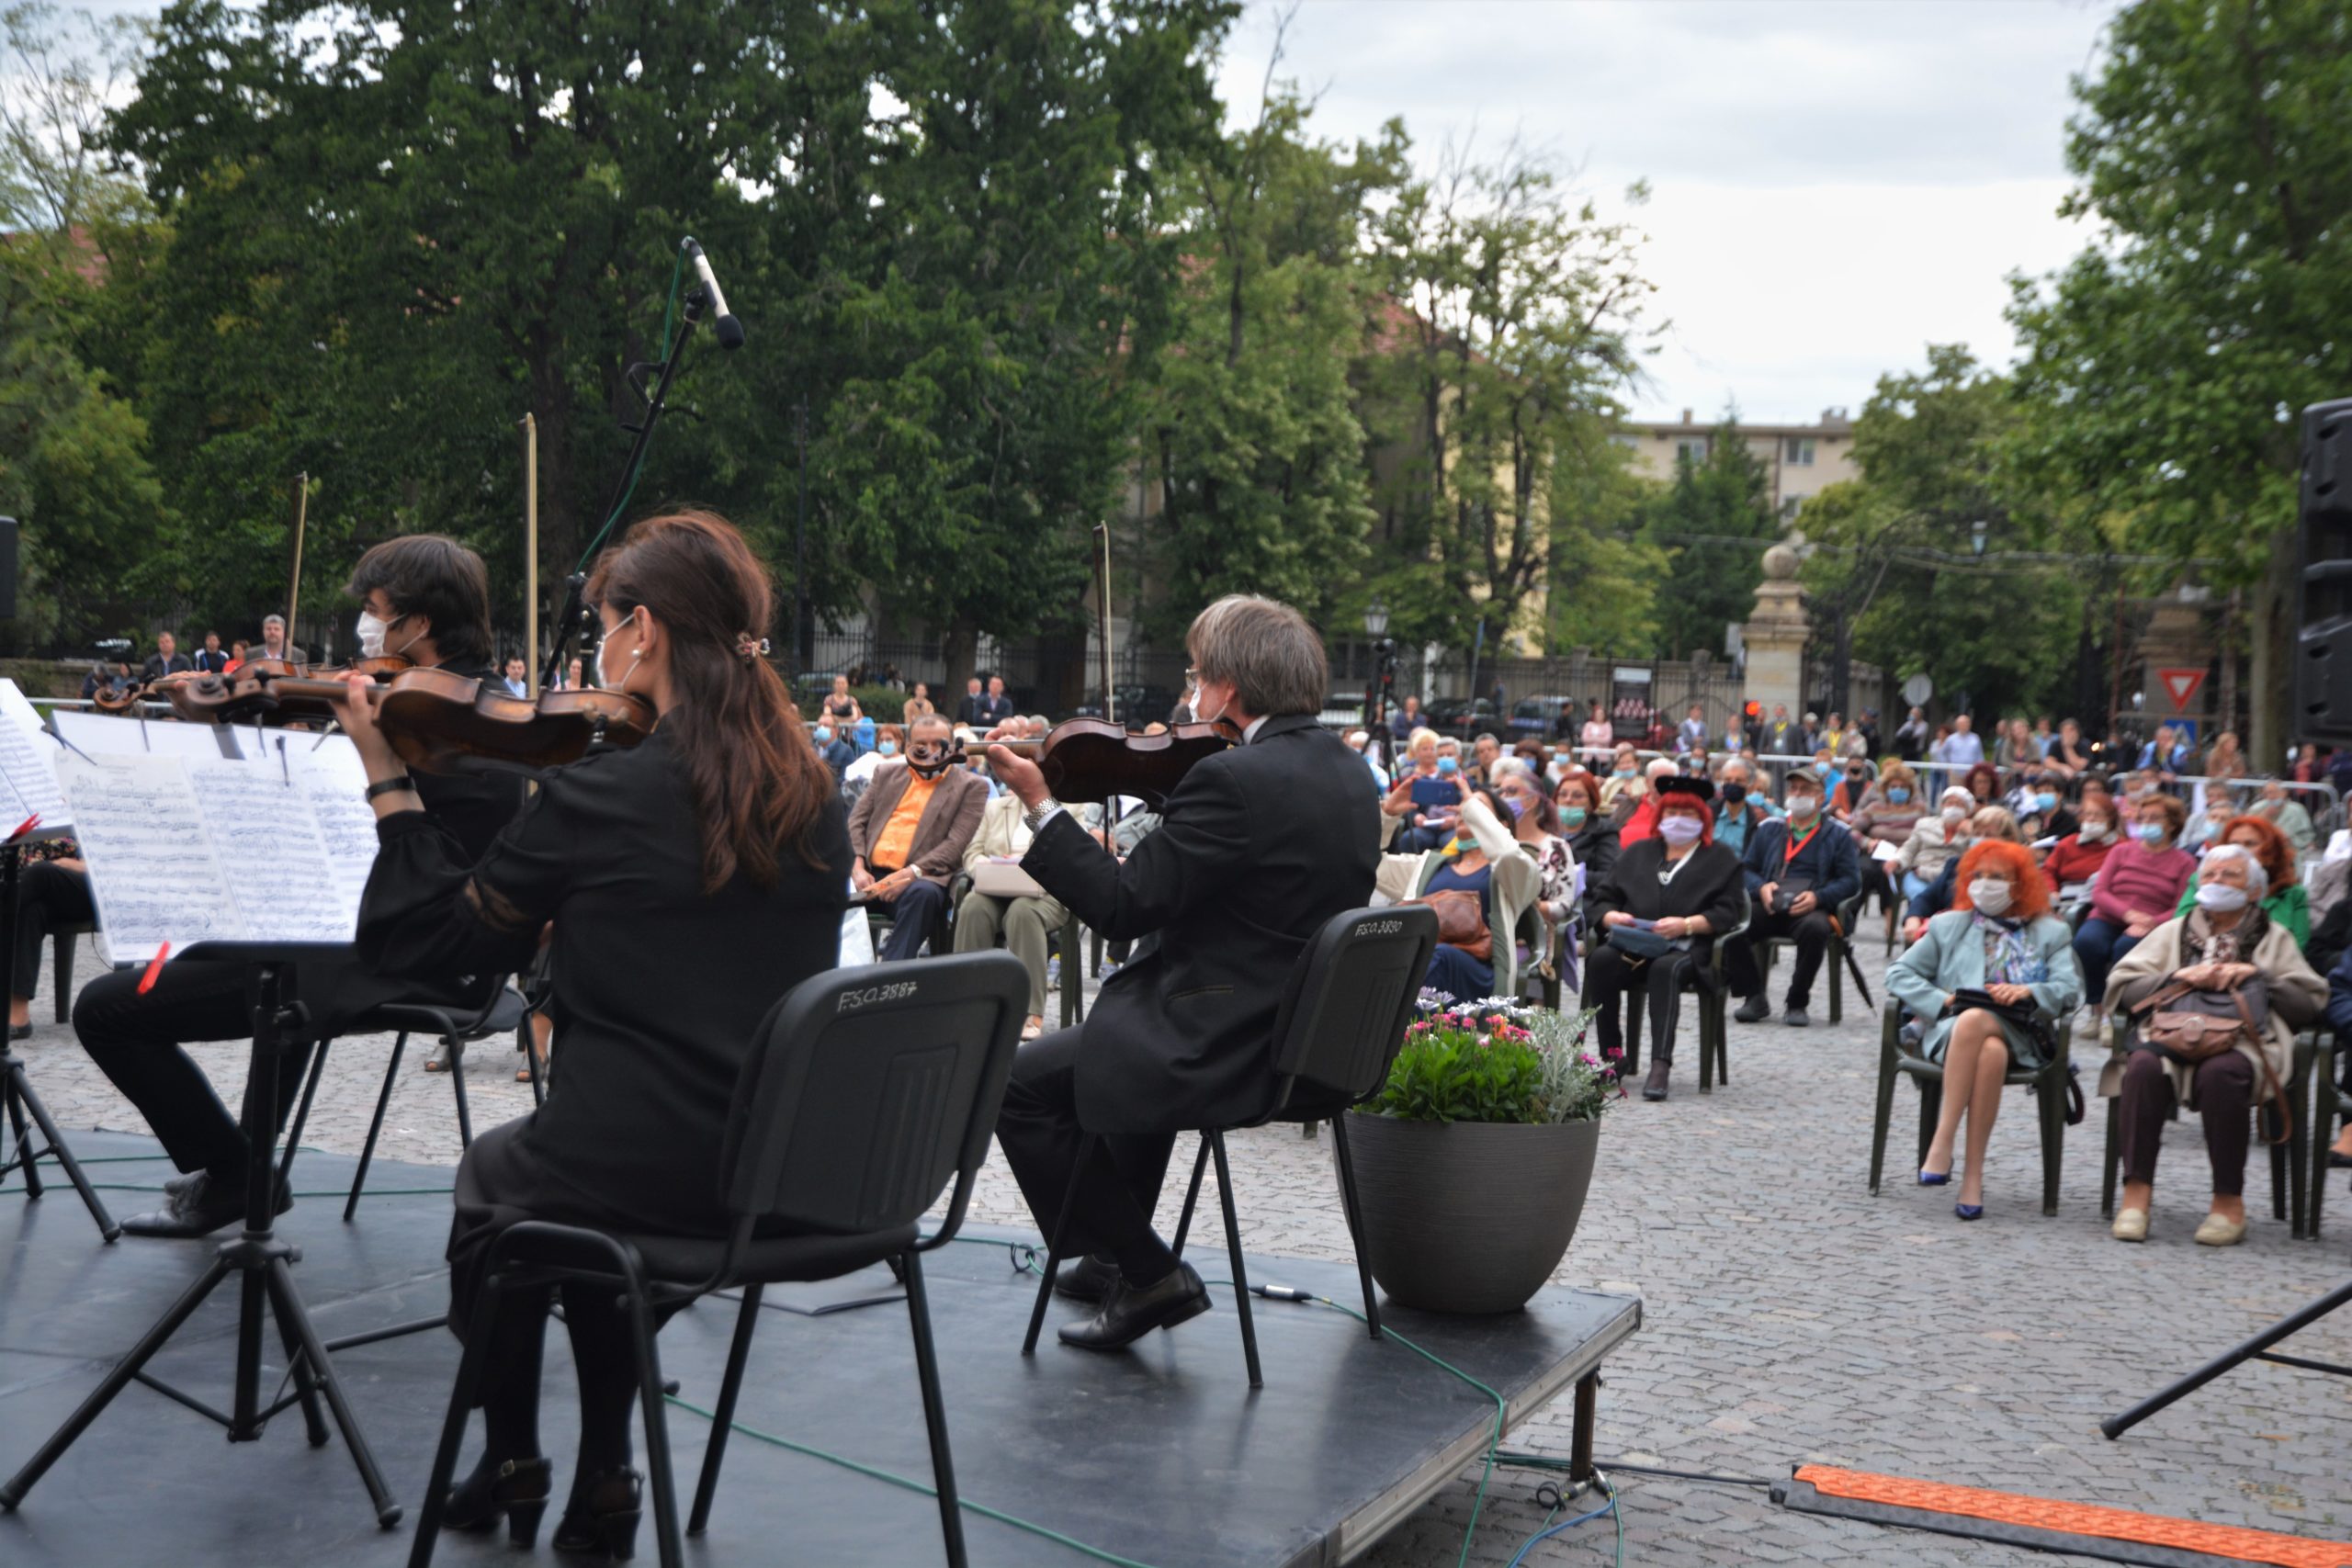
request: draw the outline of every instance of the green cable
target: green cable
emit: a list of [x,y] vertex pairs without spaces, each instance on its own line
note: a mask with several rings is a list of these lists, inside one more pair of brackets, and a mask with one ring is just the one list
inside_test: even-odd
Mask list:
[[[453,1193],[453,1188],[424,1189],[391,1189],[369,1188],[365,1190],[366,1196],[407,1196],[412,1195],[447,1196]],[[90,1183],[94,1190],[138,1192],[162,1196],[164,1190],[159,1187],[128,1183]],[[318,1199],[348,1197],[347,1190],[313,1191],[295,1191],[288,1194],[291,1199]]]
[[[584,570],[628,508],[642,473],[642,463],[631,473],[628,485],[600,529],[588,545],[575,568],[576,571]],[[673,273],[666,303],[662,336],[662,344],[661,362],[665,363],[670,359],[673,348],[672,329],[679,297],[683,273],[684,251],[681,247],[673,262]]]
[[[935,1487],[906,1476],[763,1431],[738,1421],[730,1423],[731,1429],[752,1438],[808,1457],[935,1499],[937,1495]],[[958,1497],[958,1507],[1042,1538],[1117,1568],[1152,1568],[1147,1564],[1091,1545],[1077,1539],[967,1498]],[[668,1404],[715,1422],[715,1413],[673,1395],[667,1395]]]

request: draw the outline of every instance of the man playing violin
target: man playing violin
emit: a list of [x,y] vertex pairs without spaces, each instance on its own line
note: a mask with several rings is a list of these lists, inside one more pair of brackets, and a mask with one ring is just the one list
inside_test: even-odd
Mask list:
[[[165,963],[144,995],[137,968],[102,975],[81,992],[72,1015],[77,1036],[95,1062],[141,1113],[183,1177],[165,1185],[165,1207],[124,1222],[128,1234],[199,1236],[243,1216],[245,1136],[183,1043],[248,1037],[252,1029],[245,965],[182,960]],[[386,541],[362,556],[345,590],[362,603],[359,630],[363,655],[392,654],[472,678],[492,679],[487,574],[479,556],[451,538],[424,534]],[[346,956],[306,961],[296,975],[312,1040],[332,1038],[388,1000],[444,1000],[415,981],[389,982]],[[522,807],[522,784],[513,775],[419,775],[414,782],[424,803],[478,859]],[[282,1126],[307,1066],[306,1051],[281,1055],[277,1101]],[[458,1000],[475,1005],[487,998],[485,976]],[[283,649],[283,621],[272,616],[272,649]]]
[[1067,1345],[1113,1350],[1208,1310],[1206,1288],[1154,1232],[1151,1219],[1177,1131],[1248,1122],[1270,1109],[1275,1089],[1269,1040],[1294,965],[1314,933],[1330,918],[1371,899],[1379,833],[1375,798],[1363,788],[1363,761],[1317,722],[1329,686],[1321,637],[1297,611],[1265,598],[1232,594],[1204,610],[1186,636],[1200,719],[1229,721],[1242,743],[1195,763],[1167,797],[1158,828],[1119,860],[1051,797],[1039,765],[999,745],[988,753],[998,780],[1022,801],[1034,839],[1021,863],[1042,886],[1108,942],[1158,939],[1108,979],[1081,1025],[1047,1033],[1021,1048],[1000,1116],[998,1138],[1039,1226],[1053,1234],[1085,1133],[1103,1134],[1077,1189],[1066,1248],[1091,1256],[1057,1280],[1059,1293],[1098,1304],[1094,1316],[1059,1330]]

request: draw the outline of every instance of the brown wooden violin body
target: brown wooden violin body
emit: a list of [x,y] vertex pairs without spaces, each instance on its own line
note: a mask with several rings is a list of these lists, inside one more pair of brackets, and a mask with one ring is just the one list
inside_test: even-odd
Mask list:
[[[622,693],[593,689],[545,693],[536,699],[514,697],[499,682],[480,681],[440,669],[405,667],[370,689],[379,726],[403,762],[431,774],[458,772],[468,757],[541,768],[576,761],[594,741],[634,747],[650,731],[657,717],[648,703]],[[265,672],[248,681],[243,669],[234,677],[201,676],[171,688],[171,701],[184,717],[214,722],[280,723],[332,720],[351,689],[342,681]]]
[[[1238,742],[1238,730],[1223,720],[1184,724],[1150,732],[1134,732],[1116,723],[1094,718],[1073,718],[1061,722],[1044,739],[994,742],[1036,761],[1055,800],[1072,803],[1102,803],[1122,795],[1141,799],[1157,808],[1194,765]],[[975,745],[984,754],[987,742]]]

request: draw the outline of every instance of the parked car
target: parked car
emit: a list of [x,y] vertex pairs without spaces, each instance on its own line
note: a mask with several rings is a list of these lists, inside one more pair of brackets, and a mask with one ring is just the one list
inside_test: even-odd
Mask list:
[[[1514,705],[1510,722],[1510,739],[1573,739],[1576,728],[1580,725],[1580,705],[1571,696],[1564,695],[1538,695],[1523,698]],[[1562,732],[1559,728],[1564,704],[1571,709],[1568,730]]]
[[1477,699],[1442,698],[1428,705],[1426,726],[1439,734],[1467,739],[1479,733],[1492,731],[1499,737],[1508,727],[1490,700],[1482,697]]
[[1344,731],[1363,727],[1366,721],[1367,690],[1361,685],[1334,689],[1329,694],[1317,719],[1323,728]]

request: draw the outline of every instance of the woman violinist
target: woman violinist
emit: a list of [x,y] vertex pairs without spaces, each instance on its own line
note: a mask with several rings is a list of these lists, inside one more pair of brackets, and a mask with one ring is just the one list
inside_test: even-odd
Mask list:
[[[546,773],[524,815],[479,859],[421,809],[371,703],[350,700],[338,712],[367,765],[382,847],[362,904],[359,950],[386,971],[418,976],[521,966],[552,921],[555,1032],[563,1072],[542,1109],[478,1136],[458,1170],[451,1243],[452,1328],[467,1334],[492,1239],[518,1221],[541,1219],[615,1230],[719,1236],[717,1158],[738,1069],[763,1014],[796,982],[835,964],[851,861],[843,809],[777,674],[757,653],[773,599],[766,575],[735,528],[709,513],[684,513],[643,522],[600,562],[586,588],[604,625],[597,684],[646,699],[661,716],[651,734],[635,749],[604,749]],[[637,1384],[630,1335],[611,1292],[567,1288],[563,1295],[581,1394],[581,1449],[556,1546],[626,1558],[634,1540],[641,1483],[631,1467],[630,1415]],[[503,1515],[517,1543],[531,1541],[552,1488],[536,1423],[547,1301],[510,1292],[492,1325],[482,1459],[447,1499],[449,1525],[487,1530]]]

